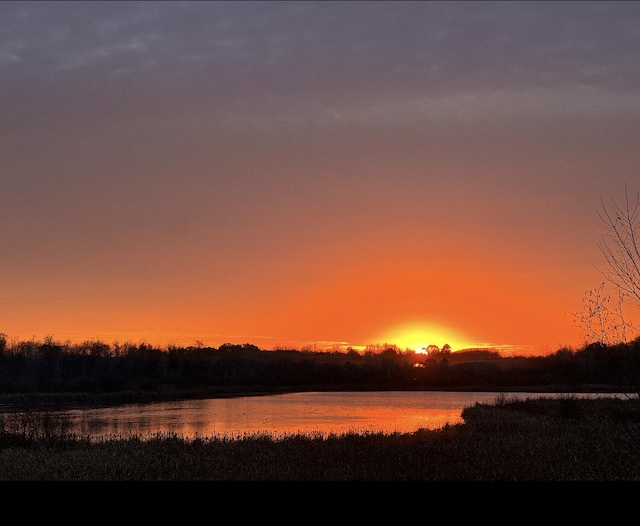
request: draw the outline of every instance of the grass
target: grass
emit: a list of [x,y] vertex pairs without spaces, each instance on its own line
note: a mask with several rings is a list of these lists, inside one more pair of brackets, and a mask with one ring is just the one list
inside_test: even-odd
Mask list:
[[565,396],[557,398],[534,398],[520,401],[499,398],[492,404],[477,404],[462,411],[464,423],[405,434],[351,434],[327,437],[298,435],[275,438],[268,435],[249,435],[235,438],[205,437],[189,440],[170,435],[158,435],[145,440],[135,437],[96,441],[66,434],[64,421],[42,425],[28,424],[24,414],[19,425],[5,421],[0,429],[0,480],[7,481],[519,481],[640,480],[640,404],[637,399],[581,399]]

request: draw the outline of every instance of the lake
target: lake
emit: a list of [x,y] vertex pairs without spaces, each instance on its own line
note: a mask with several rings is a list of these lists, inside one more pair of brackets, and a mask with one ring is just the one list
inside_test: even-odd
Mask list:
[[[509,399],[567,396],[558,393],[403,391],[377,392],[311,392],[180,401],[146,404],[136,404],[107,408],[71,410],[67,412],[71,425],[70,432],[95,439],[136,436],[147,438],[159,434],[174,434],[187,439],[211,437],[241,438],[248,435],[267,434],[276,438],[296,434],[323,436],[351,433],[408,433],[422,428],[433,429],[462,422],[461,415],[463,408],[479,403],[493,403],[501,395]],[[575,394],[580,397],[611,396],[625,396],[617,393],[601,394]]]

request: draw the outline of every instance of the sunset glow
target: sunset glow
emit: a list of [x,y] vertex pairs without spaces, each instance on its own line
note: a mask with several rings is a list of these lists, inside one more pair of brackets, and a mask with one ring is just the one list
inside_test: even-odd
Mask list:
[[468,339],[452,330],[436,324],[428,324],[414,323],[395,328],[386,335],[380,337],[380,341],[386,342],[394,344],[402,350],[411,350],[417,353],[426,354],[428,346],[435,346],[441,349],[446,345],[450,346],[452,351],[464,349],[474,346]]
[[166,345],[250,343],[263,348],[361,349],[386,343],[420,352],[430,345],[497,350],[538,356],[585,343],[574,317],[585,291],[602,282],[598,209],[602,199],[621,198],[625,182],[636,193],[640,163],[639,2],[0,2],[0,232],[1,260],[0,332],[15,340],[127,341]]

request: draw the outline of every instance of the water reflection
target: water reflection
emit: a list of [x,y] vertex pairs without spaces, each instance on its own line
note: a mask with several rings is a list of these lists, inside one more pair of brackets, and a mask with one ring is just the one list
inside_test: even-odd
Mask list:
[[[498,396],[523,399],[529,397],[560,396],[556,393],[541,394],[537,393],[437,392],[317,392],[183,401],[70,411],[72,433],[96,438],[139,436],[143,438],[158,434],[174,434],[187,439],[212,436],[238,438],[249,435],[264,434],[276,437],[298,434],[327,436],[331,434],[412,432],[422,428],[435,429],[462,422],[461,415],[463,408],[478,403],[494,403]],[[581,394],[575,396],[613,396],[617,395]]]

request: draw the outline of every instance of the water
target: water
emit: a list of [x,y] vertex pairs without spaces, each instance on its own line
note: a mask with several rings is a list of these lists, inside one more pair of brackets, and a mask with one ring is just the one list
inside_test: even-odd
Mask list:
[[[250,435],[267,434],[276,438],[296,434],[323,436],[350,433],[408,433],[422,428],[435,429],[462,422],[461,415],[463,408],[479,403],[494,403],[499,396],[518,399],[563,396],[557,393],[526,393],[403,391],[386,392],[314,392],[183,401],[148,404],[137,404],[108,408],[73,410],[68,412],[71,422],[70,432],[95,439],[136,436],[147,438],[159,434],[173,434],[187,439],[213,437],[239,438]],[[613,394],[577,394],[582,397],[605,396],[624,396]]]

